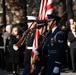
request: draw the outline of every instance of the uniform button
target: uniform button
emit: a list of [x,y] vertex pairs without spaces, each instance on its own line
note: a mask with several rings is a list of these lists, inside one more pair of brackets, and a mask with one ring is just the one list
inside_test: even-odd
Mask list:
[[49,44],[46,45],[49,46]]
[[49,54],[48,56],[50,56]]
[[30,35],[33,36],[33,33]]

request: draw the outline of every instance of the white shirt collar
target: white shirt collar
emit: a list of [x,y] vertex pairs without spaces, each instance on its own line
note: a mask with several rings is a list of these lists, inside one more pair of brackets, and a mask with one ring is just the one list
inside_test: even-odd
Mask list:
[[56,28],[57,28],[57,26],[52,29],[52,34]]
[[74,34],[72,35],[76,35],[76,33],[75,32],[71,32]]

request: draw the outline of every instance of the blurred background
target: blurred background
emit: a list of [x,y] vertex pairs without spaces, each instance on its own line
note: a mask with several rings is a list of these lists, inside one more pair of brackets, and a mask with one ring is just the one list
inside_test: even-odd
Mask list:
[[[0,0],[0,25],[4,24],[5,26],[9,24],[15,25],[19,24],[18,25],[24,26],[24,25],[26,22],[26,15],[33,15],[37,16],[39,11],[41,0]],[[54,2],[54,6],[53,7],[55,15],[56,13],[59,17],[60,16],[62,15],[64,11],[68,10],[67,13],[64,18],[62,24],[64,25],[68,19],[72,18],[76,19],[76,0],[53,0]]]

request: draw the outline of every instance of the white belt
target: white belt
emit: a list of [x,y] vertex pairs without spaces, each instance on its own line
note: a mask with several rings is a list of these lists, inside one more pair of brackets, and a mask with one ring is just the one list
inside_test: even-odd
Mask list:
[[[4,49],[4,46],[0,46],[0,49]],[[7,45],[6,47],[8,47]]]
[[33,47],[26,47],[26,49],[33,49]]
[[4,46],[0,46],[0,49],[4,49]]

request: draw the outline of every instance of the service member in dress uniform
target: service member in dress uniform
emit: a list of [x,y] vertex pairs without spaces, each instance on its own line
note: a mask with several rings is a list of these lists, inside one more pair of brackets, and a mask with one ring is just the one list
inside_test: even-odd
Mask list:
[[[43,68],[46,61],[46,54],[45,56],[46,52],[44,54],[41,49],[43,48],[41,48],[37,51],[39,52],[38,57],[39,55],[39,61],[38,59],[35,63],[35,69],[32,75],[39,75],[37,74],[42,73]],[[46,24],[46,20],[37,20],[36,23],[37,21],[37,25],[36,26],[39,32],[38,42],[38,46],[40,46],[42,42],[44,35],[45,37],[47,22]]]
[[48,19],[47,22],[49,26],[48,26],[50,30],[47,30],[51,32],[48,36],[43,46],[43,50],[47,50],[48,52],[47,66],[45,75],[60,75],[60,71],[62,63],[63,58],[64,56],[63,57],[64,53],[63,54],[64,50],[64,44],[63,46],[64,42],[64,35],[62,31],[61,31],[57,25],[58,25],[58,21],[59,22],[61,18],[55,15],[48,15]]
[[31,31],[26,35],[24,43],[26,47],[26,49],[24,53],[24,63],[25,67],[23,71],[22,75],[27,75],[28,74],[29,75],[30,71],[29,73],[30,69],[31,61],[31,52],[33,48],[33,43],[35,32],[36,21],[35,23],[36,19],[36,17],[34,16],[27,16],[27,21],[28,19],[27,24],[29,29],[30,26]]

